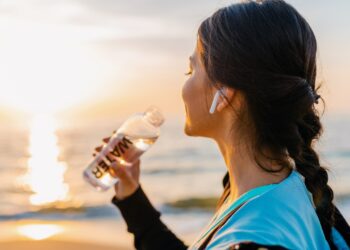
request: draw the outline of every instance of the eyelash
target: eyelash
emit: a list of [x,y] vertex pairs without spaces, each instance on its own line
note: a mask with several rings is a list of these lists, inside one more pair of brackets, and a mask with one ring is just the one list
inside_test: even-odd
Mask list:
[[187,76],[192,74],[193,72],[192,68],[190,67],[189,71],[186,73],[184,74]]
[[191,70],[186,73],[184,74],[187,76],[192,74],[192,71]]

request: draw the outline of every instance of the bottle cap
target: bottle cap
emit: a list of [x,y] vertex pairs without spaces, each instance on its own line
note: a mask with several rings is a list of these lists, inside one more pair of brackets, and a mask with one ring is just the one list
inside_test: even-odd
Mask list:
[[163,124],[164,120],[165,120],[164,117],[158,107],[152,105],[145,110],[144,115],[145,119],[150,123],[155,126],[158,127]]

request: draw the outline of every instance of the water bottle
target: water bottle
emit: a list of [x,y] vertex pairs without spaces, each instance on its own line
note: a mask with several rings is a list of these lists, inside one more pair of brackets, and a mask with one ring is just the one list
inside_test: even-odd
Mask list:
[[102,149],[88,166],[83,173],[84,179],[98,190],[101,191],[106,191],[112,186],[117,183],[118,179],[113,177],[110,173],[110,167],[115,165],[123,167],[124,166],[131,166],[133,162],[139,158],[144,152],[148,150],[151,145],[155,143],[160,134],[160,126],[164,123],[164,118],[159,109],[155,106],[151,106],[142,113],[136,113],[130,116],[121,126],[117,131],[113,133],[109,141],[103,145]]

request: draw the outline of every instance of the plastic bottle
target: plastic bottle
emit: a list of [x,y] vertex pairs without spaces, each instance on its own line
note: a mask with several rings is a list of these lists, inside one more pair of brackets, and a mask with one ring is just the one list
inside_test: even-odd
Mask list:
[[159,109],[155,106],[151,106],[142,113],[136,113],[130,116],[111,137],[108,143],[104,144],[101,150],[94,159],[83,172],[84,179],[98,190],[103,191],[107,190],[115,184],[119,180],[110,174],[110,167],[116,164],[122,166],[129,166],[154,144],[160,134],[160,126],[164,123],[164,118]]

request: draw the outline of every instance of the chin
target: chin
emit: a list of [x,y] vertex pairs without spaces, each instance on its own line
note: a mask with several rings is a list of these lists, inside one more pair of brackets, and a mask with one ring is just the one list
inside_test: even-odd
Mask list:
[[204,136],[199,129],[198,131],[198,127],[195,127],[191,125],[191,123],[186,122],[186,123],[184,127],[184,133],[189,136],[195,137]]
[[[212,138],[210,131],[207,129],[203,129],[203,127],[201,126],[193,126],[193,124],[189,122],[186,120],[184,127],[184,133],[189,136],[196,137],[201,137]],[[200,124],[195,124],[195,125],[199,125]]]
[[188,124],[187,119],[184,126],[184,133],[189,136],[193,136],[193,130],[192,130],[190,125]]

